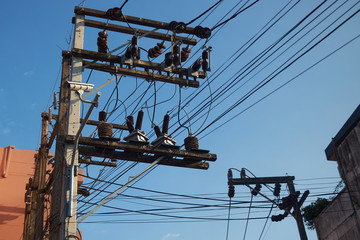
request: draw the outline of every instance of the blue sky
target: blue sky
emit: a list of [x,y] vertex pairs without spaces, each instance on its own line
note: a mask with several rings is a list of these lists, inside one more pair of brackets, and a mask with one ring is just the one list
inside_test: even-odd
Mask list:
[[[218,160],[206,171],[159,166],[134,186],[142,188],[187,195],[222,193],[217,196],[226,199],[227,185],[226,174],[228,168],[240,168],[245,167],[258,176],[271,176],[294,175],[298,180],[295,187],[301,190],[326,187],[312,191],[316,193],[329,193],[336,185],[338,175],[336,163],[326,160],[324,150],[347,119],[359,104],[359,73],[360,40],[356,39],[261,102],[200,140],[200,147],[218,155]],[[0,40],[2,48],[0,99],[1,103],[0,134],[0,146],[13,145],[19,149],[38,149],[41,120],[40,113],[52,104],[51,91],[58,91],[59,82],[57,78],[61,62],[61,50],[67,50],[72,28],[73,7],[81,1],[31,2],[22,0],[17,2],[5,2],[0,19],[3,36]],[[205,222],[92,224],[83,222],[79,227],[86,239],[143,239],[166,240],[225,239],[226,221]],[[274,1],[260,1],[223,27],[207,44],[212,46],[212,71],[209,76],[243,44],[253,36],[287,3],[291,5],[297,1]],[[360,16],[356,15],[339,29],[234,110],[204,132],[203,136],[260,99],[358,35]],[[159,1],[129,0],[123,10],[124,14],[168,22],[174,20],[186,22],[198,15],[216,1]],[[212,91],[227,83],[230,77],[260,52],[284,34],[322,1],[302,0],[288,14],[211,84]],[[357,1],[327,1],[317,13],[329,6],[328,14],[342,3],[342,7],[296,44],[294,49],[286,52],[227,99],[221,99],[221,104],[211,111],[205,126],[241,97],[258,82],[267,76]],[[295,220],[289,217],[282,222],[272,223],[262,239],[298,239]],[[203,26],[212,26],[239,1],[226,0],[204,21]],[[137,86],[135,78],[125,77],[119,84],[119,100],[125,99]],[[178,92],[165,104],[157,105],[155,122],[159,123],[165,113],[178,105]],[[146,209],[148,202],[129,202],[120,197],[109,204],[132,210]],[[247,239],[258,239],[265,220],[248,221]],[[102,10],[121,5],[119,1],[89,1],[85,1],[85,7]],[[229,239],[238,239],[244,235],[245,221],[231,221]],[[96,51],[96,35],[99,30],[86,28],[84,49]],[[113,49],[130,39],[131,35],[109,32],[109,48]],[[167,85],[157,91],[157,101],[167,100],[174,94],[174,85]],[[89,82],[98,87],[113,76],[94,71]],[[184,109],[190,112],[193,107],[201,104],[210,93],[207,88]],[[103,108],[114,86],[114,82],[103,88],[99,110]],[[144,168],[146,164],[139,164],[117,181],[121,184]],[[244,187],[237,186],[234,202],[237,196],[250,200],[249,191]],[[151,133],[151,119],[153,108],[149,108],[149,116],[145,116],[143,130]],[[109,119],[117,123],[123,123],[124,117],[121,108]],[[191,213],[199,217],[219,214],[226,219],[227,210],[217,212]],[[138,89],[133,98],[139,96],[149,86],[146,82],[140,86],[142,80],[138,79]],[[149,49],[158,41],[145,39],[140,41],[140,46]],[[330,28],[331,29],[359,9],[358,4]],[[129,189],[126,194],[138,196],[148,196],[152,194]],[[232,214],[246,217],[247,210],[232,209]],[[88,172],[95,178],[100,168],[93,165]],[[180,146],[186,134],[182,132],[174,137]],[[182,89],[182,100],[191,94],[194,89]],[[92,216],[88,221],[100,221],[110,219],[102,216]],[[250,216],[267,216],[269,208],[259,213],[251,213]],[[133,219],[151,222],[146,216],[136,215]],[[199,128],[204,118],[192,124],[194,131]],[[129,220],[133,218],[119,215],[111,219]],[[315,231],[308,231],[309,239],[316,239]],[[166,204],[154,203],[156,207],[171,207]],[[154,99],[150,97],[151,88],[147,105],[152,105]],[[83,80],[87,78],[89,71],[85,69]],[[98,110],[90,117],[96,120]],[[308,203],[317,198],[310,195]],[[176,120],[172,118],[170,122],[178,126]],[[319,41],[329,30],[314,41]],[[127,111],[131,113],[133,106],[129,106]],[[93,129],[89,128],[84,131],[90,133]],[[205,81],[201,79],[200,84],[205,85]],[[187,217],[190,213],[180,213]]]

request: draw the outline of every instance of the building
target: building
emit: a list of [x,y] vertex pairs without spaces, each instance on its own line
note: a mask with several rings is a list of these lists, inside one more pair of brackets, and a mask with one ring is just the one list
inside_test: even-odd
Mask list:
[[0,202],[0,240],[19,240],[22,235],[24,226],[25,206],[25,195],[26,191],[25,187],[28,182],[30,177],[34,175],[34,156],[38,151],[31,151],[27,150],[15,149],[14,146],[8,146],[4,148],[0,148],[0,195],[1,193]]
[[360,104],[333,139],[325,150],[326,156],[329,161],[337,161],[339,173],[345,184],[345,187],[321,213],[321,214],[314,219],[314,222],[317,233],[319,239],[324,240],[349,240],[360,239],[360,154]]

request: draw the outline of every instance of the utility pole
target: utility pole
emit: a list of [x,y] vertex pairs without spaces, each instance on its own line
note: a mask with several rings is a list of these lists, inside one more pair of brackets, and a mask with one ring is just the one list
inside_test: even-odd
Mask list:
[[[81,83],[82,79],[82,59],[75,57],[71,57],[65,53],[63,61],[63,69],[60,95],[59,118],[58,122],[63,121],[61,126],[59,126],[57,143],[56,147],[55,164],[54,174],[56,174],[53,191],[51,218],[50,231],[50,239],[58,240],[67,239],[76,239],[77,223],[76,218],[77,196],[77,176],[78,154],[71,144],[64,142],[64,136],[75,136],[78,132],[80,121],[80,112],[81,100],[75,91],[69,91],[67,85],[69,81],[70,67],[71,60],[71,81],[77,83]],[[75,28],[73,42],[73,47],[83,49],[84,31],[84,15],[75,15]],[[58,197],[55,200],[54,196]],[[74,171],[72,171],[74,165]]]
[[[110,136],[96,139],[89,137],[81,137],[80,134],[85,125],[103,126],[104,120],[95,121],[89,119],[92,110],[101,94],[98,93],[93,102],[87,101],[92,104],[85,118],[80,119],[81,94],[70,86],[86,86],[82,82],[82,73],[85,68],[106,72],[113,74],[119,74],[146,79],[150,82],[159,81],[189,87],[199,87],[198,78],[202,79],[206,78],[206,71],[210,70],[210,48],[206,48],[196,65],[191,68],[182,68],[180,60],[181,54],[180,44],[185,44],[193,46],[198,42],[194,39],[178,36],[179,33],[190,33],[206,38],[210,37],[208,30],[198,25],[197,29],[181,25],[182,23],[175,22],[167,23],[124,15],[115,8],[105,12],[97,10],[76,7],[73,22],[75,26],[72,51],[63,51],[63,56],[58,115],[50,116],[57,121],[53,131],[46,145],[49,150],[56,135],[56,143],[54,169],[50,177],[48,185],[43,187],[46,193],[52,188],[49,236],[50,240],[60,240],[77,239],[77,179],[78,173],[77,169],[79,161],[90,164],[114,167],[117,163],[79,159],[79,155],[90,157],[94,156],[115,159],[151,163],[139,176],[156,164],[199,169],[207,169],[209,165],[208,161],[215,161],[218,157],[206,150],[198,149],[198,144],[193,143],[185,151],[176,146],[172,137],[167,135],[169,118],[161,131],[155,130],[157,137],[151,145],[147,142],[148,138],[140,131],[142,122],[140,112],[135,127],[131,121],[124,125],[112,123],[112,128],[130,131],[125,143],[119,139],[115,140]],[[169,62],[155,63],[151,61],[144,61],[137,55],[140,50],[136,41],[142,37],[170,41],[173,47],[171,53],[175,58],[168,57]],[[131,43],[126,54],[122,56],[113,55],[108,51],[106,30],[133,35]],[[102,46],[103,50],[96,52],[83,49],[85,26],[104,30],[99,34],[98,47]],[[86,15],[94,17],[131,23],[156,28],[150,31],[85,19]],[[158,29],[173,31],[174,35],[154,32]],[[152,50],[154,55],[163,53],[158,44],[157,50]],[[42,232],[38,224],[36,236],[41,236]],[[87,214],[89,215],[98,208],[95,208]],[[111,200],[112,196],[108,196],[107,201]],[[182,32],[178,32],[181,26]]]
[[[35,168],[34,177],[30,184],[27,187],[26,201],[31,203],[26,205],[29,206],[30,210],[29,219],[25,219],[25,224],[28,224],[28,232],[24,235],[24,239],[27,240],[39,239],[39,234],[42,232],[44,220],[43,218],[44,206],[44,195],[43,190],[45,186],[46,176],[46,168],[48,156],[48,150],[47,146],[48,136],[49,120],[50,122],[49,114],[45,113],[42,113],[42,124],[41,143],[38,152],[35,156]],[[29,190],[31,190],[31,202],[28,198]],[[26,222],[29,221],[29,223]]]
[[[261,193],[259,188],[257,189],[250,186],[254,184],[258,186],[262,184],[280,184],[282,183],[287,184],[288,187],[293,200],[293,202],[288,204],[288,207],[285,203],[288,197],[283,198],[283,204],[285,208],[285,213],[280,216],[279,220],[274,221],[280,221],[290,213],[295,219],[297,224],[300,237],[301,240],[308,240],[306,233],[300,209],[301,206],[307,197],[310,191],[305,191],[300,200],[298,200],[298,196],[299,192],[296,194],[295,188],[293,182],[295,178],[294,176],[268,177],[245,177],[245,169],[241,169],[241,178],[233,178],[232,174],[231,169],[229,169],[228,176],[228,183],[229,187],[236,185],[244,185],[248,187],[254,191],[268,200],[273,203],[280,207],[280,204]],[[295,208],[293,212],[291,212],[291,208]]]
[[70,54],[63,55],[61,80],[59,100],[59,106],[57,124],[58,124],[57,131],[55,154],[54,169],[52,175],[53,179],[57,179],[53,181],[53,187],[51,201],[50,224],[49,239],[64,239],[59,235],[63,232],[64,226],[63,215],[66,211],[65,209],[63,197],[65,176],[65,140],[67,127],[68,117],[67,118],[68,112],[67,111],[69,103],[69,92],[67,88],[67,82],[69,81],[70,73],[71,58]]

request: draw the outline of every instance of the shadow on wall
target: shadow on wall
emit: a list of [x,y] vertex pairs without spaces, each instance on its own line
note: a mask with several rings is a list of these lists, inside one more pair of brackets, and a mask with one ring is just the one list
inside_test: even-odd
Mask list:
[[20,216],[22,215],[5,214],[0,214],[0,225],[6,224],[9,221],[15,220],[16,219]]

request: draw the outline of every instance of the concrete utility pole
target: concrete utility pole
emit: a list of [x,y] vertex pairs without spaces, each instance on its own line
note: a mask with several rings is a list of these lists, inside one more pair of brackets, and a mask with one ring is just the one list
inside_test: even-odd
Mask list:
[[[82,71],[86,68],[111,73],[143,78],[149,81],[158,81],[190,87],[200,87],[197,78],[206,79],[207,61],[210,47],[205,50],[202,58],[205,64],[199,65],[197,70],[182,68],[180,63],[173,63],[165,68],[163,63],[156,63],[149,61],[143,61],[132,55],[128,59],[123,56],[111,55],[107,48],[107,42],[105,51],[96,52],[83,49],[84,37],[84,26],[90,27],[133,35],[131,46],[138,50],[137,39],[144,37],[167,41],[171,41],[171,45],[179,44],[177,58],[180,62],[180,42],[189,45],[196,45],[197,40],[178,36],[179,22],[166,23],[119,14],[118,8],[110,9],[106,12],[90,9],[76,7],[73,21],[75,27],[72,52],[63,51],[63,56],[58,115],[51,115],[57,121],[48,143],[43,145],[49,149],[56,136],[56,143],[54,169],[50,177],[49,182],[44,188],[44,192],[48,193],[52,187],[50,220],[49,224],[49,240],[60,240],[77,239],[77,169],[79,161],[78,155],[101,157],[147,163],[151,163],[142,173],[156,164],[201,169],[207,169],[209,165],[208,161],[215,161],[218,157],[206,150],[198,151],[198,147],[182,150],[173,144],[164,144],[160,149],[156,144],[151,145],[146,142],[140,145],[132,143],[130,140],[125,142],[105,140],[79,136],[85,124],[98,126],[103,123],[99,121],[88,120],[91,112],[100,95],[98,94],[84,119],[80,119],[80,113],[81,99],[78,93],[68,88],[70,84],[80,85],[82,81]],[[85,19],[86,15],[99,18],[114,20],[156,28],[152,31],[137,29],[122,26]],[[189,33],[204,36],[204,29],[199,25],[197,29],[184,26],[182,33]],[[116,163],[94,161],[90,160],[85,163],[114,167]],[[111,124],[114,129],[129,130],[131,136],[132,132],[130,125]],[[159,133],[158,138],[161,144],[162,137],[168,140],[167,130]],[[158,28],[174,32],[174,35],[155,32]],[[42,236],[44,230],[38,224],[36,236]],[[137,123],[134,130],[139,132],[141,127],[137,128]],[[82,59],[91,59],[91,63]],[[107,201],[111,200],[112,196],[108,196]],[[96,63],[100,60],[106,63]],[[203,71],[198,70],[202,66]],[[176,43],[174,39],[176,35]]]
[[52,239],[64,239],[59,235],[63,232],[64,226],[63,215],[65,211],[63,196],[65,176],[65,157],[64,153],[65,149],[65,141],[68,118],[67,115],[67,109],[69,102],[69,91],[67,87],[67,82],[69,81],[70,71],[70,65],[71,63],[70,54],[63,55],[62,68],[60,91],[59,100],[59,106],[57,124],[58,124],[57,131],[57,135],[55,153],[54,169],[52,174],[53,180],[53,187],[51,199],[51,203],[49,238]]
[[[53,190],[50,232],[50,239],[58,240],[69,239],[76,239],[77,223],[76,218],[77,196],[77,174],[78,156],[77,152],[73,155],[73,145],[65,142],[62,137],[69,136],[75,136],[78,131],[80,123],[80,112],[81,100],[75,91],[71,91],[66,87],[69,80],[70,68],[70,56],[65,55],[63,61],[63,69],[60,96],[59,117],[58,121],[61,125],[58,130],[58,137],[56,146],[55,165],[54,174],[56,174]],[[73,46],[82,50],[84,38],[84,15],[75,15],[75,26]],[[75,57],[71,57],[71,82],[81,83],[82,79],[82,59]],[[70,171],[73,165],[76,171]]]
[[[295,190],[293,182],[295,178],[294,176],[271,177],[267,177],[245,178],[246,177],[238,178],[233,178],[231,172],[228,176],[228,186],[239,185],[243,185],[247,186],[252,189],[254,189],[248,185],[255,184],[268,184],[283,183],[287,184],[291,194],[295,194]],[[301,240],[308,240],[306,233],[301,213],[300,208],[303,203],[308,195],[310,191],[305,191],[299,202],[297,198],[296,198],[293,204],[290,208],[285,208],[286,214],[291,214],[296,220],[300,237]],[[271,200],[260,192],[257,193],[262,196],[274,203],[276,203]],[[295,211],[290,212],[292,206]]]

